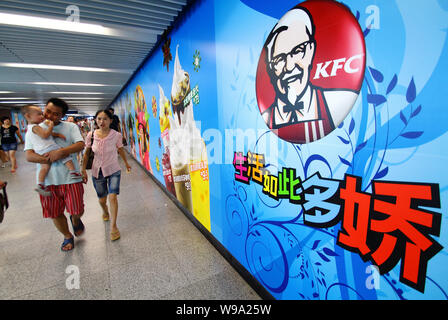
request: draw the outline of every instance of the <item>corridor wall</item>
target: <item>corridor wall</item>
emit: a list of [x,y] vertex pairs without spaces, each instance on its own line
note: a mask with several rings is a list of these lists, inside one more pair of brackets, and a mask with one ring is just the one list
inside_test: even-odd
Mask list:
[[20,129],[20,132],[23,138],[25,137],[26,129],[26,120],[21,112],[17,111],[18,110],[14,110],[10,112],[11,116],[11,120],[13,125]]
[[448,281],[444,266],[448,263],[447,244],[447,181],[448,110],[446,85],[448,8],[444,1],[427,1],[423,7],[416,1],[387,0],[367,1],[311,1],[201,0],[194,3],[184,17],[148,57],[111,105],[119,116],[129,152],[165,187],[275,299],[447,299]]

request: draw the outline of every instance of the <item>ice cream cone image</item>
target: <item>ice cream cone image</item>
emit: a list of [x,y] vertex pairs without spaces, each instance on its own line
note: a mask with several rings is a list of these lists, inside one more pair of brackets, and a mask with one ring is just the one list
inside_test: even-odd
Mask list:
[[180,123],[181,123],[181,113],[183,114],[185,109],[187,106],[183,104],[184,99],[190,90],[190,78],[188,73],[183,70],[179,60],[178,52],[179,44],[176,47],[176,53],[174,65],[174,71],[172,87],[171,94],[171,100],[174,114],[176,114]]

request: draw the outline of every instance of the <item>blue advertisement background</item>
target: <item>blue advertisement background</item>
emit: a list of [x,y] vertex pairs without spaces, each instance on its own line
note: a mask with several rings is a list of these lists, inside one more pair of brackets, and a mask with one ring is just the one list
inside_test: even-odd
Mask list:
[[[446,131],[443,125],[446,114],[442,94],[442,70],[446,70],[446,13],[437,2],[429,3],[422,12],[420,6],[411,6],[407,3],[376,2],[381,23],[379,29],[367,29],[363,22],[370,17],[364,12],[372,2],[346,2],[365,30],[368,69],[361,93],[356,104],[342,126],[320,141],[309,145],[294,145],[279,140],[279,158],[266,160],[278,163],[279,167],[295,167],[304,180],[317,170],[324,177],[342,179],[345,172],[363,177],[363,190],[369,190],[371,179],[440,183],[443,210],[446,184],[442,164],[446,154],[439,143]],[[300,207],[285,203],[277,203],[261,194],[261,187],[256,185],[247,186],[236,183],[234,190],[228,190],[229,203],[222,215],[232,216],[224,243],[255,275],[278,299],[416,299],[425,298],[446,299],[446,278],[438,267],[446,261],[446,250],[431,260],[428,267],[425,296],[403,285],[398,281],[399,265],[391,272],[381,277],[378,290],[369,289],[366,282],[371,274],[369,263],[364,263],[358,255],[350,253],[335,245],[338,226],[328,229],[314,229],[303,225]],[[231,114],[227,118],[228,127],[259,128],[265,125],[260,117],[249,123],[245,120],[258,113],[254,89],[257,57],[267,34],[277,21],[278,16],[271,17],[263,12],[252,12],[239,3],[227,2],[215,12],[239,12],[246,22],[259,28],[247,28],[245,35],[239,39],[237,29],[226,28],[227,33],[217,31],[217,43],[230,42],[246,57],[244,65],[249,69],[242,74],[250,79],[241,86],[236,86],[227,66],[218,70],[223,98],[232,94],[246,97],[248,103],[241,102],[235,109],[235,118],[242,120],[234,125]],[[421,63],[421,45],[427,49],[432,58]],[[230,164],[221,176],[228,177],[235,170]],[[445,246],[443,225],[447,218],[443,217],[440,243]],[[246,145],[242,152],[254,151],[256,145]],[[222,17],[230,25],[237,26],[237,22],[229,23],[229,17]],[[377,102],[371,100],[380,95],[385,98]],[[244,232],[234,232],[238,224]],[[219,56],[218,51],[218,64],[227,58]],[[283,8],[285,12],[292,7],[289,3]],[[439,162],[428,169],[427,163]],[[217,20],[216,26],[221,26],[224,21]],[[238,66],[239,62],[236,56],[233,65]],[[420,34],[426,34],[423,44]],[[257,52],[256,58],[251,60],[253,52]],[[398,81],[393,89],[394,77]],[[264,7],[258,3],[260,11]],[[365,146],[355,152],[360,145]]]
[[[179,60],[182,67],[190,75],[191,87],[198,86],[200,103],[193,106],[194,117],[197,127],[201,130],[201,135],[210,128],[214,129],[218,128],[218,118],[217,114],[215,46],[213,26],[213,2],[204,2],[185,20],[181,27],[170,34],[171,41],[170,48],[172,59],[169,63],[168,69],[163,64],[164,56],[161,48],[156,49],[152,56],[144,63],[142,67],[133,77],[114,104],[120,111],[125,109],[126,93],[131,97],[131,108],[130,112],[132,119],[136,120],[134,93],[136,88],[139,84],[144,92],[147,108],[150,138],[150,150],[149,154],[152,173],[160,182],[164,184],[162,169],[163,142],[162,142],[159,122],[160,98],[158,85],[161,86],[167,99],[170,99],[174,68],[174,62],[176,54],[176,46],[178,45]],[[209,164],[210,181],[220,184],[220,170],[218,164]],[[220,188],[212,188],[210,192],[210,201],[220,202]],[[157,117],[152,116],[151,101],[153,96],[157,99]],[[200,66],[195,69],[193,62],[196,52],[201,57]],[[141,162],[138,147],[136,143],[136,159]],[[134,128],[134,138],[137,142],[137,135]],[[129,113],[127,111],[123,117],[127,118]],[[159,169],[157,169],[157,158],[159,162]],[[131,151],[129,144],[127,150]]]
[[[446,202],[448,174],[445,168],[447,156],[447,95],[445,73],[448,65],[446,35],[448,28],[448,7],[444,1],[427,1],[423,7],[418,1],[343,1],[357,18],[364,33],[367,52],[365,77],[360,94],[352,110],[341,125],[321,140],[307,145],[292,144],[277,138],[267,127],[258,110],[255,88],[257,64],[266,37],[279,18],[300,1],[277,1],[274,6],[265,1],[199,1],[188,17],[170,34],[172,57],[169,73],[164,66],[162,50],[158,49],[143,66],[117,100],[129,93],[133,104],[133,94],[137,84],[142,86],[149,114],[150,142],[150,159],[154,176],[163,183],[161,171],[156,170],[156,157],[161,160],[162,152],[158,144],[160,133],[158,119],[151,115],[151,98],[154,94],[159,104],[158,83],[162,86],[168,99],[171,88],[175,48],[178,43],[181,66],[190,74],[192,87],[198,84],[201,103],[194,107],[195,120],[201,121],[201,132],[207,145],[210,175],[211,232],[238,261],[277,299],[448,299],[448,279],[443,268],[447,263]],[[235,169],[232,163],[234,152],[264,152],[270,173],[286,168],[295,168],[298,176],[305,180],[318,171],[323,178],[343,180],[346,173],[362,177],[362,191],[372,193],[372,180],[439,184],[441,208],[430,208],[442,215],[440,235],[433,238],[445,248],[428,261],[424,294],[400,282],[400,262],[389,272],[380,276],[370,262],[365,262],[358,254],[347,251],[335,243],[341,224],[328,228],[312,228],[304,224],[302,207],[284,200],[277,201],[264,195],[257,184],[246,185],[235,180]],[[196,49],[201,53],[200,71],[193,70],[192,59]]]
[[23,137],[26,132],[26,123],[27,123],[22,113],[18,112],[11,112],[11,121],[13,125],[17,126],[20,130]]

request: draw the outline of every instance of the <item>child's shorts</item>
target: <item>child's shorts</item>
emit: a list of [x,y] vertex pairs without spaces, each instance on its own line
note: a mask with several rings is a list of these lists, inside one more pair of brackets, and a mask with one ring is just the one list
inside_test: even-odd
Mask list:
[[[57,150],[61,148],[61,147],[56,144],[53,144],[46,148],[39,150],[35,150],[37,154],[42,155],[51,151]],[[71,156],[69,156],[65,158],[58,160],[65,164],[67,162],[72,160]]]

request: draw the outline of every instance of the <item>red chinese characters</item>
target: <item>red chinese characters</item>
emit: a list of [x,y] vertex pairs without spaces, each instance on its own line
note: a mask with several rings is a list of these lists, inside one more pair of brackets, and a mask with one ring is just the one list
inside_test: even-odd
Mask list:
[[400,282],[424,293],[428,261],[444,248],[430,236],[440,236],[441,214],[426,208],[440,208],[440,196],[438,184],[385,181],[372,181],[372,193],[362,191],[362,178],[346,174],[344,181],[322,178],[318,172],[303,181],[298,177],[294,168],[285,168],[272,174],[267,170],[264,155],[248,152],[246,157],[242,152],[234,152],[235,180],[249,185],[252,181],[262,186],[262,193],[276,200],[289,199],[289,203],[302,205],[303,223],[308,226],[316,228],[328,228],[340,223],[340,229],[337,235],[337,245],[360,255],[364,261],[370,261],[379,268],[381,274],[389,273],[401,260]]
[[441,250],[442,246],[432,239],[429,235],[439,236],[441,220],[441,214],[419,208],[422,206],[427,207],[440,208],[440,200],[437,185],[431,184],[405,183],[374,181],[372,195],[360,191],[361,178],[347,175],[345,179],[345,185],[340,188],[340,197],[343,203],[343,214],[342,227],[338,237],[338,244],[348,250],[360,252],[364,260],[370,260],[378,266],[382,274],[390,271],[401,259],[400,281],[422,292],[424,291],[427,263],[435,254]]

